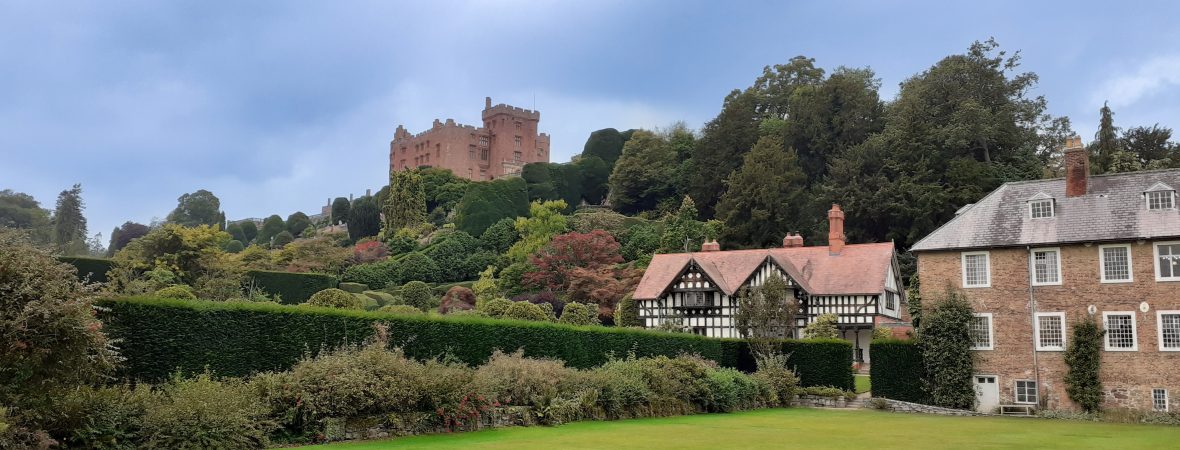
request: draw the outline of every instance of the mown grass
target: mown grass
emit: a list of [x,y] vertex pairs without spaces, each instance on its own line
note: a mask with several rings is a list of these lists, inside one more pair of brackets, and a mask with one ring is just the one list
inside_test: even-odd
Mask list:
[[855,387],[855,392],[859,394],[862,393],[871,391],[871,381],[869,375],[855,375],[854,377]]
[[528,427],[499,429],[476,432],[408,437],[379,441],[352,442],[316,447],[331,450],[470,448],[491,449],[559,449],[636,448],[651,449],[782,448],[917,449],[984,448],[1152,449],[1173,448],[1180,440],[1180,427],[1103,423],[1029,418],[957,417],[893,413],[869,410],[834,410],[794,408],[762,410],[748,412],[599,422],[581,422],[555,427]]

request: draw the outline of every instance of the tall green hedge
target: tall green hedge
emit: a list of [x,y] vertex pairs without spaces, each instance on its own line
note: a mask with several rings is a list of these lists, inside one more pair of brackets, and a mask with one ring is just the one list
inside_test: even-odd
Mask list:
[[336,277],[328,274],[310,273],[297,273],[274,271],[251,270],[247,272],[248,282],[270,294],[279,294],[283,304],[296,304],[305,302],[315,293],[325,289],[337,287],[338,281]]
[[924,365],[920,346],[914,341],[906,340],[885,339],[872,341],[870,348],[872,359],[870,370],[873,396],[918,403],[925,403],[929,401],[923,389]]
[[108,282],[107,273],[113,266],[112,259],[76,256],[60,256],[56,258],[61,262],[67,263],[72,265],[76,268],[79,279],[86,280],[89,274],[89,282]]
[[[744,341],[610,327],[581,327],[541,322],[508,321],[473,317],[438,317],[397,315],[374,312],[255,303],[187,301],[147,298],[102,300],[104,327],[112,337],[119,339],[125,375],[136,379],[160,380],[177,370],[188,373],[209,369],[220,375],[241,376],[261,371],[288,369],[303,355],[349,343],[360,343],[372,333],[372,323],[379,321],[388,325],[391,345],[402,347],[408,356],[423,359],[449,354],[469,364],[483,363],[495,349],[510,351],[523,348],[525,356],[559,358],[572,367],[585,368],[602,364],[613,355],[620,358],[630,353],[640,356],[698,354],[721,365],[751,371],[755,366]],[[803,386],[834,386],[852,389],[851,344],[843,341],[786,341],[783,349],[791,354],[789,363],[797,367]]]

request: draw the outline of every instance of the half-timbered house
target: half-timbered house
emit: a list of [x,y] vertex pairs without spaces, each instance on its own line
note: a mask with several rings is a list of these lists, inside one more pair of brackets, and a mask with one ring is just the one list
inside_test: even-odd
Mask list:
[[723,338],[742,337],[733,320],[738,308],[738,298],[743,288],[761,285],[769,276],[778,275],[786,281],[799,305],[796,322],[787,333],[795,337],[809,323],[822,313],[838,314],[840,335],[853,343],[855,361],[868,362],[868,349],[873,329],[879,327],[908,329],[904,292],[893,243],[846,244],[843,232],[844,212],[835,204],[829,212],[829,246],[804,246],[802,236],[788,233],[781,248],[722,251],[716,242],[706,242],[698,252],[655,255],[633,295],[639,306],[640,317],[646,327],[654,329],[672,323],[700,335]]

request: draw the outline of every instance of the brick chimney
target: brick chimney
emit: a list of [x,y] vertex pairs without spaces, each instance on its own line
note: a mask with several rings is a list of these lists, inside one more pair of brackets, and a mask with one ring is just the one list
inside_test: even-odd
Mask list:
[[492,105],[492,101],[490,97],[489,95],[489,97],[485,97],[485,110],[490,109]]
[[788,232],[786,236],[783,240],[783,248],[803,247],[803,238],[800,234]]
[[828,241],[830,254],[835,255],[840,254],[845,244],[844,225],[845,214],[840,208],[838,204],[833,204],[831,209],[828,211],[829,227],[829,232]]
[[702,244],[701,248],[701,252],[715,252],[721,250],[720,244],[715,240],[707,241]]
[[1088,153],[1082,144],[1081,138],[1076,135],[1066,139],[1064,154],[1064,161],[1066,180],[1066,196],[1071,197],[1084,196],[1087,192],[1089,169]]

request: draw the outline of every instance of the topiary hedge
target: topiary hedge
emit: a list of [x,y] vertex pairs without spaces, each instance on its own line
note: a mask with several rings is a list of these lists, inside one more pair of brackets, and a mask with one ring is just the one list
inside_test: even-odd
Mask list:
[[108,281],[107,273],[113,266],[112,259],[76,256],[58,256],[57,260],[61,262],[73,265],[76,268],[79,279],[85,280],[89,274],[89,282],[100,282],[104,283]]
[[921,349],[915,341],[909,340],[884,339],[871,341],[870,349],[872,360],[870,367],[870,377],[872,381],[872,396],[917,403],[925,403],[929,401],[922,387],[925,375]]
[[[206,367],[222,376],[242,376],[262,371],[286,370],[304,355],[348,343],[360,343],[371,334],[373,322],[387,323],[391,345],[402,347],[407,355],[423,360],[449,354],[469,364],[481,364],[497,349],[512,351],[522,348],[526,356],[562,359],[570,367],[587,368],[600,365],[613,356],[622,357],[632,352],[637,356],[696,354],[725,366],[751,372],[756,368],[744,340],[708,338],[694,335],[609,327],[581,327],[543,322],[509,321],[468,316],[450,317],[410,316],[352,310],[287,306],[263,303],[184,301],[150,298],[101,300],[104,328],[111,337],[119,339],[124,375],[148,381],[162,380],[178,370],[187,373],[202,372]],[[851,344],[844,341],[785,341],[784,350],[790,355],[789,364],[796,367],[804,386],[834,386],[852,389]]]
[[296,304],[305,302],[314,294],[325,289],[337,287],[338,282],[336,277],[327,274],[311,273],[298,273],[275,271],[252,270],[247,272],[249,282],[255,287],[263,290],[269,294],[279,294],[283,304]]

